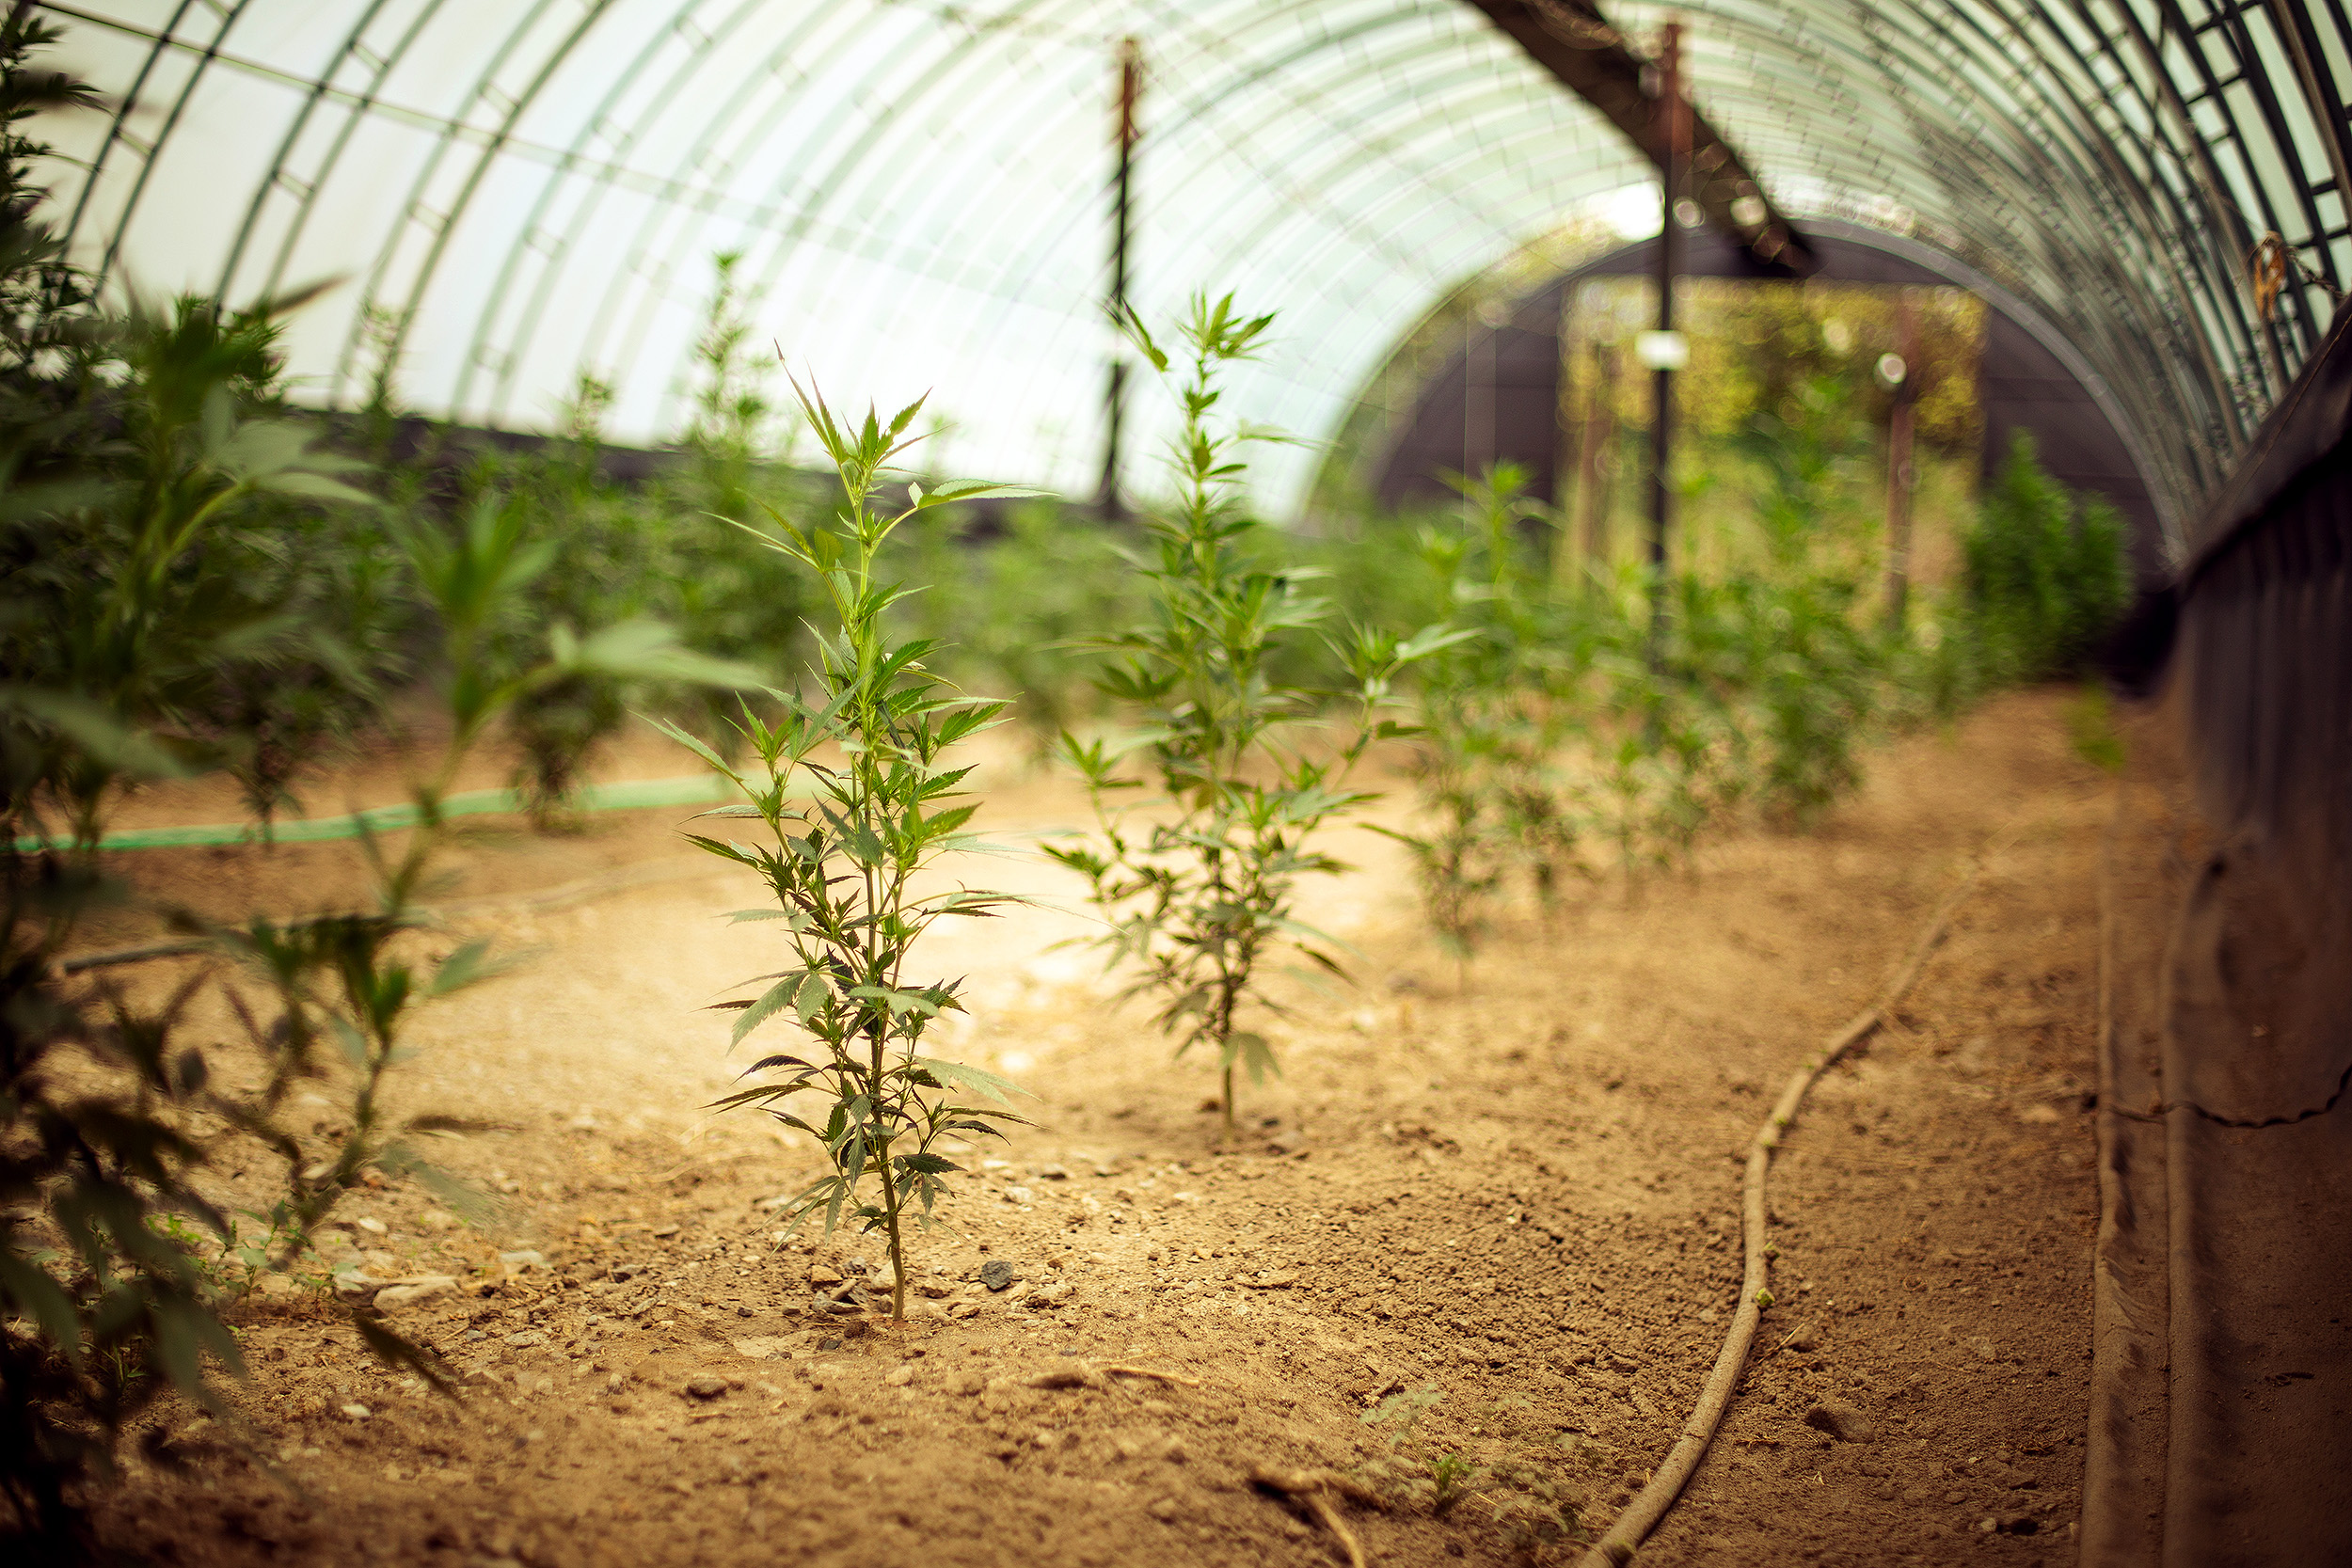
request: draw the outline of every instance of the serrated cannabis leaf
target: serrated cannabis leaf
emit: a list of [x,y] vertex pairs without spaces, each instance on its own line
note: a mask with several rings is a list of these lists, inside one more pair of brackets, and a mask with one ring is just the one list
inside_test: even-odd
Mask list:
[[[782,1207],[788,1227],[816,1219],[884,1234],[896,1276],[893,1315],[904,1316],[908,1219],[927,1224],[959,1165],[931,1148],[940,1138],[996,1134],[991,1121],[1018,1117],[955,1103],[948,1091],[962,1088],[1002,1099],[1021,1091],[1001,1078],[918,1054],[935,1020],[961,1007],[961,981],[917,982],[904,973],[908,955],[933,920],[987,914],[1019,898],[979,889],[919,895],[914,879],[943,855],[988,847],[962,831],[977,808],[960,787],[970,768],[946,765],[948,749],[998,722],[1004,705],[957,696],[930,669],[937,643],[894,636],[886,614],[907,593],[877,574],[882,545],[908,516],[950,499],[1026,492],[968,480],[907,487],[905,508],[892,514],[876,505],[882,473],[904,450],[920,400],[883,422],[870,407],[862,420],[841,419],[816,389],[793,382],[795,396],[835,467],[844,499],[824,526],[807,529],[775,514],[761,540],[817,581],[833,613],[818,634],[807,693],[770,691],[771,708],[745,705],[733,724],[754,763],[723,770],[745,799],[700,815],[760,827],[752,844],[687,834],[703,850],[757,872],[777,901],[773,910],[735,911],[731,922],[769,927],[790,956],[755,999],[719,1005],[736,1010],[734,1043],[763,1024],[789,1022],[806,1040],[799,1053],[769,1053],[744,1077],[774,1075],[721,1098],[718,1106],[758,1108],[819,1143],[833,1168]],[[784,1107],[787,1095],[830,1101],[803,1114]]]

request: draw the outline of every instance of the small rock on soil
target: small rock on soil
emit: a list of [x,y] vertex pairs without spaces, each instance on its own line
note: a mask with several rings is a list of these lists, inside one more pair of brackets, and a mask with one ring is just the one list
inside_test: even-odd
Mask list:
[[1841,1402],[1829,1401],[1815,1404],[1806,1411],[1803,1418],[1806,1426],[1824,1432],[1839,1441],[1854,1443],[1868,1443],[1876,1436],[1874,1425],[1858,1408]]

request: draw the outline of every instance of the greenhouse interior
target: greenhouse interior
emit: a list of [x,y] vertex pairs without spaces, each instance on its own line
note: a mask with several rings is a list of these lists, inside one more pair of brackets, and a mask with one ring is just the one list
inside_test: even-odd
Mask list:
[[2352,1560],[2352,9],[2327,0],[16,0],[0,15],[0,453],[7,938],[0,1058],[0,1540],[13,1563],[528,1565],[1980,1564],[2262,1568]]

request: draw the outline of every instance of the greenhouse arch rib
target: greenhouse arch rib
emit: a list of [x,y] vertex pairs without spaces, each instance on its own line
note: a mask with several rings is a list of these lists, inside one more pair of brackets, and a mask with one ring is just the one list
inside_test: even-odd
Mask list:
[[[153,152],[167,143],[206,71],[217,56],[220,42],[234,24],[246,0],[237,0],[236,8],[225,10],[211,7],[220,22],[210,41],[199,49],[197,64],[181,91],[174,96],[158,135],[149,146],[115,229],[108,233],[95,269],[102,277],[112,271],[118,259],[125,227],[137,209],[152,165]],[[65,232],[69,244],[77,236],[91,194],[111,155],[122,145],[137,146],[125,130],[125,122],[142,101],[136,89],[145,86],[158,59],[151,54],[142,66],[133,91],[121,97],[82,195],[68,220]],[[199,8],[196,0],[178,0],[170,26],[176,29],[182,20]]]
[[[44,7],[97,51],[91,74],[117,112],[53,137],[84,163],[58,180],[77,257],[116,277],[253,298],[319,276],[356,280],[293,325],[294,372],[328,404],[358,396],[382,318],[394,321],[421,410],[505,427],[541,426],[582,370],[617,373],[616,436],[649,441],[673,432],[708,254],[741,250],[767,331],[842,375],[907,364],[969,404],[969,462],[1033,480],[1084,483],[1099,358],[1109,62],[1115,39],[1140,36],[1150,69],[1136,298],[1152,314],[1207,286],[1283,313],[1285,352],[1235,381],[1250,416],[1319,436],[1339,426],[1386,346],[1457,283],[1645,174],[1645,156],[1487,22],[1486,13],[1563,11],[1578,0],[1002,0],[985,8],[902,0],[79,0]],[[2174,510],[2188,510],[2227,473],[2249,431],[2317,343],[2352,264],[2346,213],[2352,34],[2339,0],[1698,0],[1674,8],[1690,23],[1696,102],[1788,221],[1840,214],[1893,230],[1992,276],[2055,323],[2127,406]],[[2296,265],[2274,310],[2256,311],[2246,290],[2247,253],[2275,231]],[[1665,8],[1629,3],[1606,13],[1640,49]],[[1277,503],[1302,492],[1311,463],[1276,456]]]
[[[283,136],[264,180],[248,205],[246,218],[222,263],[215,293],[224,298],[231,295],[241,262],[261,223],[272,190],[283,188],[291,176],[290,160],[320,104],[331,97],[327,82],[313,82],[305,103]],[[300,199],[297,214],[259,292],[260,297],[272,297],[283,284],[285,261],[298,241],[310,206]],[[350,57],[370,25],[381,15],[389,0],[373,0],[353,24],[340,53]],[[379,87],[418,33],[413,24],[399,47],[378,63],[371,88]],[[349,117],[323,163],[323,172],[331,171],[358,119]],[[299,182],[314,189],[318,180]],[[365,104],[372,93],[361,95],[359,102]]]
[[[2316,71],[2284,85],[2250,73],[2217,83],[2201,49],[2176,51],[2202,79],[2185,87],[2164,75],[2164,29],[2194,33],[2173,0],[2155,0],[2157,40],[2148,40],[2145,17],[2126,6],[1976,0],[1961,5],[1881,4],[1867,8],[1857,51],[1834,37],[1832,9],[1799,4],[1678,8],[1700,44],[1720,32],[1747,68],[1726,71],[1702,53],[1693,62],[1700,99],[1781,186],[1848,165],[1867,173],[1876,161],[1855,156],[1870,128],[1851,118],[1871,93],[1905,120],[1924,181],[1945,198],[1920,235],[2035,301],[2124,396],[2177,516],[2222,479],[2260,412],[2317,338],[2348,257],[2342,214],[2346,118]],[[2310,277],[2268,322],[2253,322],[2243,293],[2245,248],[2233,243],[2253,229],[2286,232]],[[2324,55],[2311,10],[2294,0],[2265,9],[2238,3],[2214,7],[2203,24],[2242,65],[2258,57],[2252,29],[2275,11],[2297,39],[2298,61]],[[2213,145],[2238,147],[2250,171],[2265,143],[2306,154],[2298,165],[2272,157],[2273,179],[2250,181],[2216,237],[2183,193],[2203,194],[2207,214],[2220,207]],[[1525,37],[1541,19],[1572,9],[1598,24],[1600,12],[1569,0],[1475,0]],[[2165,140],[2157,101],[2203,107],[2215,129],[2181,147]],[[2142,93],[2144,137],[2134,133],[2113,96],[2151,75],[2166,85]],[[2256,115],[2235,115],[2220,89],[2250,82]],[[1807,86],[1834,88],[1829,115],[1802,107],[1795,96]]]
[[[430,220],[431,238],[407,304],[394,315],[396,324],[386,353],[397,360],[414,326],[419,301],[433,280],[448,246],[450,233],[468,210],[489,169],[491,158],[569,52],[582,40],[612,0],[595,0],[585,17],[566,35],[564,47],[539,65],[525,94],[510,100],[500,132],[477,159],[448,211],[437,214],[423,205],[424,193],[444,154],[455,144],[455,136],[445,136],[426,168],[420,173],[405,209],[403,226],[395,230],[368,275],[365,294],[373,300],[394,262],[399,245],[421,213]],[[488,101],[492,78],[532,24],[563,0],[537,0],[485,68],[468,100],[468,107]],[[363,346],[366,317],[356,315],[337,373],[339,382],[350,378],[355,358]],[[469,345],[452,401],[460,407],[473,370],[481,363],[484,350],[478,335]]]
[[[658,64],[657,55],[649,51],[640,54],[610,80],[595,109],[584,117],[559,169],[567,169],[586,154],[587,145],[641,74]],[[527,342],[544,313],[549,297],[548,285],[562,261],[579,242],[592,204],[583,200],[570,230],[550,249],[542,250],[536,283],[520,309],[519,336]],[[512,247],[500,261],[499,272],[477,324],[467,382],[462,381],[454,397],[463,404],[473,366],[481,363],[485,339],[523,267],[525,254],[536,248],[527,243]],[[758,0],[745,0],[720,27],[704,33],[690,60],[675,69],[654,101],[665,106],[689,87],[691,71],[734,36]],[[561,193],[557,180],[549,179],[542,184],[521,227],[525,236],[543,233],[542,220]],[[511,395],[517,372],[515,355],[503,356],[496,379],[495,402]],[[732,122],[740,98],[709,118],[707,135],[716,135]],[[627,156],[634,137],[614,148],[616,155]],[[698,147],[689,166],[699,166],[704,148]],[[601,328],[601,317],[591,319],[590,331]]]

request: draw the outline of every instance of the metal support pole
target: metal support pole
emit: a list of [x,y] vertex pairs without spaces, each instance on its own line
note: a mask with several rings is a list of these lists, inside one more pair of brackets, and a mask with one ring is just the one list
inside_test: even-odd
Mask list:
[[[1675,331],[1675,280],[1682,262],[1681,227],[1677,211],[1688,156],[1688,127],[1681,79],[1681,24],[1666,23],[1659,54],[1656,111],[1662,118],[1661,156],[1661,229],[1658,257],[1658,329],[1662,346]],[[1673,368],[1661,352],[1653,373],[1651,512],[1647,554],[1651,573],[1648,660],[1653,672],[1662,667],[1669,616],[1668,536],[1672,515],[1671,464],[1673,449]]]
[[[1136,111],[1141,71],[1139,41],[1131,36],[1121,41],[1119,53],[1118,113],[1111,260],[1111,288],[1107,307],[1114,321],[1124,322],[1129,310],[1128,294],[1134,151],[1137,136]],[[1106,392],[1104,457],[1097,504],[1104,516],[1116,517],[1125,514],[1121,480],[1123,420],[1128,363],[1123,354],[1116,354],[1109,365]]]
[[1914,290],[1903,289],[1898,304],[1898,344],[1893,367],[1882,360],[1882,375],[1892,382],[1893,401],[1889,417],[1887,498],[1887,619],[1890,633],[1899,638],[1905,630],[1913,527],[1913,493],[1916,485],[1914,448],[1915,415],[1918,393],[1919,332],[1918,303]]

